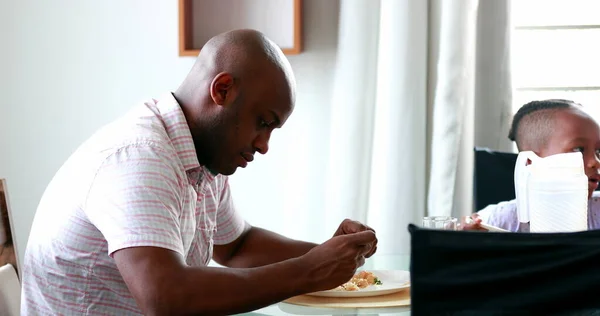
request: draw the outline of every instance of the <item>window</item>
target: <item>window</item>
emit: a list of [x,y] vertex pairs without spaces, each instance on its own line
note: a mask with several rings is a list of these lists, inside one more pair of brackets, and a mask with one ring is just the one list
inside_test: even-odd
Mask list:
[[512,45],[513,55],[512,75],[515,92],[513,103],[514,113],[522,105],[532,100],[555,98],[570,99],[583,104],[594,117],[600,120],[600,1],[596,0],[512,0],[512,16],[514,28]]

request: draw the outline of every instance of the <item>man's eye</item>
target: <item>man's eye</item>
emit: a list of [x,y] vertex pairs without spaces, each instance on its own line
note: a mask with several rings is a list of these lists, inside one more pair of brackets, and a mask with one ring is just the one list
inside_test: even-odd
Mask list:
[[267,122],[267,121],[263,119],[259,119],[259,126],[263,128],[267,128],[271,126],[274,122]]
[[268,128],[270,125],[271,124],[263,119],[259,119],[259,126],[264,128]]
[[584,152],[584,148],[582,147],[577,147],[572,150],[575,152],[582,152],[582,153]]

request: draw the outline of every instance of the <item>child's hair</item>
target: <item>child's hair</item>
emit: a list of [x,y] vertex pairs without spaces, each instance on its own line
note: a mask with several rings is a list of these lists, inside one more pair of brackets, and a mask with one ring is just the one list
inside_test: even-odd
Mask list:
[[555,113],[558,111],[571,108],[580,107],[581,105],[570,100],[558,99],[549,99],[547,100],[538,100],[527,103],[520,108],[514,116],[508,137],[510,140],[515,141],[519,150],[530,150],[535,147],[544,146],[554,127],[552,121]]

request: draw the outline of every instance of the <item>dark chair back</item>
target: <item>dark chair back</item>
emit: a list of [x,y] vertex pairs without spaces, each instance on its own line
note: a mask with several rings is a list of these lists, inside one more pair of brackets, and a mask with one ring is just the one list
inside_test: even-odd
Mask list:
[[600,230],[574,233],[550,233],[544,234],[522,233],[495,233],[431,230],[409,225],[411,237],[411,310],[414,315],[600,315],[600,301],[596,294],[600,285]]
[[499,202],[515,199],[514,178],[514,169],[516,162],[517,154],[513,153],[501,152],[493,151],[487,148],[476,148],[474,150],[474,180],[473,185],[474,203],[475,211],[478,211],[491,204],[496,204]]

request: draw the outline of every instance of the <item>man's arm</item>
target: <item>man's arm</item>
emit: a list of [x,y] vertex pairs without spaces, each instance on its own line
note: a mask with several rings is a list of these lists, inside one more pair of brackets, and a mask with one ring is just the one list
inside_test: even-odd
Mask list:
[[[256,267],[282,261],[287,259],[299,257],[305,254],[317,245],[312,243],[290,239],[270,231],[255,227],[249,227],[241,236],[231,243],[224,245],[219,245],[214,247],[213,259],[218,263],[228,267],[241,268]],[[374,231],[373,229],[356,221],[346,219],[340,225],[334,235],[337,236],[369,230]],[[374,254],[377,248],[377,240],[375,239],[371,246],[371,251],[364,255],[366,259]]]
[[113,256],[131,292],[145,315],[154,315],[207,314],[231,314],[259,308],[298,294],[302,292],[297,276],[304,272],[296,259],[257,269],[236,269],[209,267],[187,267],[180,255],[167,249],[151,247],[135,247],[117,251]]
[[257,309],[296,295],[333,288],[350,279],[358,267],[364,263],[364,255],[370,251],[375,238],[374,232],[367,231],[359,233],[335,237],[313,249],[303,256],[260,267],[246,269],[206,267],[188,267],[180,254],[166,249],[155,247],[134,247],[117,250],[113,255],[118,268],[135,300],[145,315],[193,315],[233,314]]
[[214,250],[213,259],[218,263],[224,266],[235,268],[246,268],[263,266],[293,258],[300,257],[316,246],[316,244],[290,239],[270,231],[256,227],[250,227],[238,238],[234,242],[224,245],[215,245]]

